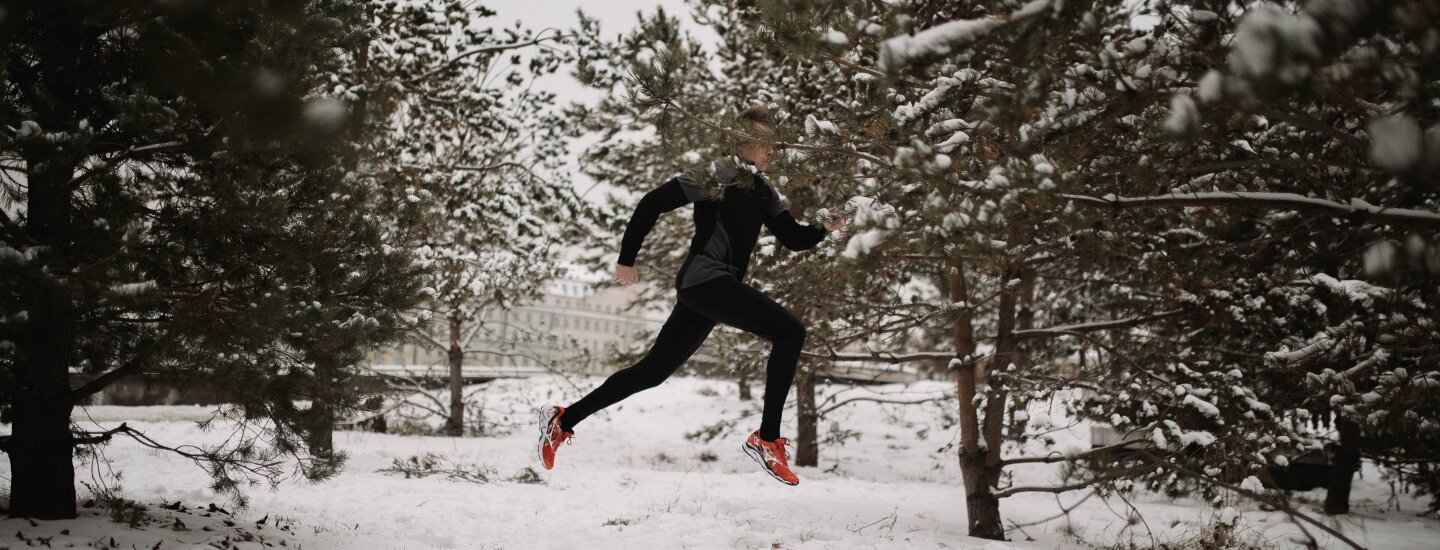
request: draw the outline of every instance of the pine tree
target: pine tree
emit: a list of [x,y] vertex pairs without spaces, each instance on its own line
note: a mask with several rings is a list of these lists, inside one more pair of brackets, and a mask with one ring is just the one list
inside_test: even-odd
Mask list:
[[1437,166],[1429,160],[1440,145],[1434,109],[1437,45],[1420,37],[1437,34],[1435,5],[1422,2],[1268,2],[1235,14],[1210,1],[1168,4],[1151,35],[1130,43],[1123,63],[1133,68],[1138,88],[1158,87],[1165,78],[1175,83],[1166,106],[1152,106],[1134,129],[1144,163],[1104,168],[1132,182],[1125,191],[1098,182],[1073,198],[1082,204],[1128,210],[1201,206],[1194,214],[1139,213],[1123,217],[1173,229],[1177,242],[1156,252],[1183,246],[1196,256],[1175,262],[1184,276],[1178,298],[1208,310],[1211,321],[1161,352],[1181,358],[1218,393],[1243,397],[1233,404],[1215,400],[1230,426],[1216,433],[1222,445],[1235,448],[1208,458],[1248,469],[1238,474],[1266,477],[1266,467],[1282,469],[1301,453],[1327,447],[1335,472],[1324,507],[1327,513],[1345,513],[1350,480],[1362,454],[1381,459],[1404,478],[1433,487],[1433,473],[1411,461],[1436,449],[1424,414],[1436,406],[1423,389],[1435,375],[1434,286]]
[[[242,440],[186,452],[214,475],[213,488],[243,498],[242,483],[257,476],[276,483],[288,462],[313,479],[333,474],[344,454],[307,447],[308,435],[333,415],[365,405],[347,384],[367,348],[394,339],[408,327],[402,313],[418,302],[422,272],[405,243],[381,241],[385,220],[374,183],[346,169],[339,159],[349,154],[347,98],[325,94],[347,51],[364,41],[360,4],[344,1],[262,2],[207,6],[176,4],[94,6],[88,2],[11,2],[5,14],[3,132],[0,136],[5,158],[0,225],[0,368],[4,418],[14,429],[2,444],[12,463],[11,515],[62,519],[76,515],[72,460],[76,446],[101,443],[115,435],[130,435],[147,445],[174,450],[184,442],[157,442],[124,426],[101,433],[78,432],[70,423],[71,408],[124,376],[170,376],[203,381],[234,405],[222,419],[249,425]],[[88,380],[78,388],[69,384],[72,370]]]
[[[1429,146],[1414,115],[1389,115],[1367,124],[1371,161],[1402,180],[1370,183],[1345,172],[1365,148],[1352,121],[1375,117],[1345,112],[1348,105],[1419,105],[1432,46],[1385,47],[1416,59],[1376,64],[1366,33],[1380,33],[1393,45],[1427,33],[1427,7],[1411,2],[1389,12],[1363,3],[1348,11],[1322,1],[1296,17],[1266,4],[1247,14],[1249,25],[1210,12],[1161,3],[1160,24],[1147,31],[1131,26],[1132,14],[1106,3],[1041,2],[962,6],[912,5],[877,13],[873,3],[769,3],[768,24],[791,48],[885,81],[893,91],[872,124],[839,124],[849,143],[894,159],[891,176],[946,190],[918,206],[890,199],[903,213],[936,212],[921,229],[942,238],[931,255],[947,259],[959,357],[976,351],[977,329],[990,325],[995,343],[981,363],[960,366],[962,460],[973,536],[1002,537],[995,499],[1023,491],[1072,489],[1140,479],[1171,491],[1205,491],[1258,474],[1315,444],[1301,426],[1309,413],[1284,400],[1298,387],[1310,387],[1302,402],[1346,401],[1345,378],[1327,374],[1299,383],[1308,359],[1351,361],[1350,372],[1369,373],[1396,355],[1389,348],[1367,358],[1338,356],[1336,342],[1404,342],[1414,368],[1425,370],[1430,331],[1423,291],[1403,295],[1359,281],[1314,276],[1326,258],[1358,267],[1363,246],[1370,265],[1425,277],[1426,239],[1401,233],[1371,248],[1375,227],[1429,227],[1433,199],[1403,178],[1425,181],[1429,168],[1417,152]],[[1024,441],[1025,422],[1005,413],[1066,387],[1086,390],[1091,397],[1073,412],[1146,437],[1155,444],[1123,468],[1071,469],[1077,478],[1061,487],[1000,487],[1004,465],[1052,459],[1000,459],[998,440]],[[1352,243],[1349,248],[1320,245],[1309,220],[1283,212],[1208,218],[1159,214],[1120,218],[1090,205],[1127,209],[1190,206],[1316,211],[1363,222],[1353,232],[1323,241]],[[1034,367],[1075,350],[1053,338],[1064,336],[1105,351],[1106,360],[1069,381]],[[1385,318],[1374,337],[1353,332],[1360,324],[1340,318],[1314,325],[1290,306],[1335,307],[1349,300]],[[1342,200],[1312,200],[1301,194],[1263,195],[1249,191],[1343,179],[1350,188]],[[1308,85],[1322,98],[1371,78],[1375,97],[1316,111],[1313,96],[1293,95],[1297,86]],[[1199,144],[1174,139],[1195,134],[1202,119],[1193,96],[1225,105],[1223,130]],[[1388,389],[1364,394],[1363,402],[1382,403],[1387,392],[1419,406],[1408,369],[1377,373]],[[1306,80],[1357,41],[1334,85]],[[906,247],[905,234],[881,228],[870,242],[850,240],[858,248]],[[912,172],[916,158],[968,175],[961,182]],[[1366,186],[1386,193],[1388,205],[1422,209],[1396,212],[1370,207]],[[1297,340],[1306,343],[1306,353],[1253,353]],[[1165,188],[1146,198],[1116,199],[1119,190]],[[1285,308],[1255,309],[1267,293],[1287,301]],[[1396,416],[1361,405],[1370,423]],[[1252,268],[1274,282],[1257,285],[1244,276]],[[1326,156],[1333,140],[1351,148],[1339,156]],[[1328,253],[1297,256],[1294,244]],[[1208,71],[1227,62],[1237,75]]]
[[556,242],[574,242],[593,232],[590,208],[575,196],[559,166],[567,149],[553,93],[533,89],[535,78],[554,72],[567,58],[569,51],[553,47],[569,39],[551,29],[538,32],[518,27],[493,26],[491,9],[458,1],[382,3],[371,18],[379,33],[368,52],[366,70],[353,75],[356,87],[376,91],[372,99],[393,115],[373,122],[379,126],[371,168],[385,191],[396,203],[413,202],[421,211],[422,222],[412,227],[419,242],[416,254],[433,269],[432,296],[423,312],[432,319],[412,335],[413,342],[446,355],[451,378],[445,429],[448,435],[463,435],[465,423],[462,366],[466,356],[477,354],[470,342],[488,328],[481,321],[484,310],[509,308],[538,296],[545,282],[558,275]]

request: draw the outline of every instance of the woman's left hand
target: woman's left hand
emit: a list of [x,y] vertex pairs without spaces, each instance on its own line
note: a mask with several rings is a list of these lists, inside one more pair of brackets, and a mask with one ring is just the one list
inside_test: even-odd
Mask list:
[[833,220],[822,222],[828,231],[836,231],[844,227],[848,217],[842,216]]

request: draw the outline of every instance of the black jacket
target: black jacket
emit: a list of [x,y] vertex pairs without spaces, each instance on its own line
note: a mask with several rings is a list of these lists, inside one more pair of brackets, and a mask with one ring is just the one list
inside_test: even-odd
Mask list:
[[[789,212],[773,187],[763,175],[732,167],[729,163],[718,161],[711,165],[715,178],[707,184],[723,187],[723,199],[717,200],[705,194],[704,183],[695,181],[696,170],[678,174],[642,197],[626,227],[617,263],[632,267],[644,240],[660,215],[688,204],[694,203],[695,232],[686,258],[676,275],[675,288],[684,288],[727,274],[742,282],[762,224],[787,248],[797,251],[813,248],[827,236],[828,232],[822,225],[800,225]],[[749,183],[743,178],[754,178]]]

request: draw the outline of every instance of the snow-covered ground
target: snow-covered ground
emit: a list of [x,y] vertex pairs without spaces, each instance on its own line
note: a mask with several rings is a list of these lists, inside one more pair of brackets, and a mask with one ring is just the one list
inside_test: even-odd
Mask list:
[[[139,530],[111,521],[107,512],[87,507],[79,520],[50,522],[0,519],[0,531],[20,544],[44,539],[53,547],[102,545],[129,548],[216,546],[222,547],[385,548],[605,549],[662,548],[806,549],[811,548],[1080,548],[1127,540],[1141,547],[1193,537],[1221,512],[1203,502],[1142,495],[1129,500],[1144,513],[1144,523],[1127,527],[1125,503],[1090,497],[1062,518],[1045,522],[1086,495],[1083,491],[1061,494],[1025,493],[1002,501],[1006,524],[1032,524],[1011,532],[1011,543],[966,538],[964,499],[954,452],[955,429],[942,428],[940,416],[954,401],[904,407],[857,401],[821,424],[822,435],[833,427],[861,434],[823,448],[819,468],[798,468],[801,484],[792,488],[773,481],[739,450],[742,439],[757,426],[759,401],[741,402],[733,382],[676,377],[580,424],[573,445],[562,447],[555,470],[546,472],[535,463],[529,407],[572,400],[578,390],[556,377],[498,382],[484,389],[486,409],[499,421],[511,410],[524,425],[508,434],[490,437],[446,438],[339,432],[335,443],[352,457],[343,473],[323,483],[289,482],[274,491],[262,486],[250,490],[250,508],[244,511],[210,510],[210,502],[228,509],[227,501],[206,489],[210,478],[190,461],[146,449],[123,437],[105,448],[125,496],[147,504],[152,521]],[[1349,536],[1373,549],[1433,548],[1440,535],[1440,522],[1414,517],[1423,502],[1401,495],[1395,502],[1377,472],[1367,469],[1356,483],[1353,514],[1332,521]],[[191,407],[91,407],[75,416],[109,428],[124,420],[164,444],[205,441],[224,436],[220,430],[201,432],[193,422],[208,416],[208,409]],[[1240,534],[1248,541],[1282,548],[1296,546],[1298,529],[1281,515],[1241,503]],[[490,472],[493,482],[478,483],[435,476],[412,478],[378,471],[400,460],[428,454]],[[941,395],[951,389],[946,383],[925,383],[851,390],[844,395],[904,391],[907,396]],[[1017,483],[1032,485],[1054,481],[1054,466],[1033,466],[1016,472]],[[750,413],[711,441],[685,438],[687,433]],[[1083,424],[1056,432],[1057,447],[1088,445]],[[513,480],[528,467],[540,472],[542,484]],[[594,387],[602,378],[579,378],[578,388]],[[1306,493],[1312,510],[1324,492]],[[785,433],[793,435],[793,410],[788,412]],[[92,478],[88,467],[76,473],[79,481]],[[1333,540],[1320,539],[1326,547],[1342,547]],[[1053,414],[1034,409],[1032,419]]]

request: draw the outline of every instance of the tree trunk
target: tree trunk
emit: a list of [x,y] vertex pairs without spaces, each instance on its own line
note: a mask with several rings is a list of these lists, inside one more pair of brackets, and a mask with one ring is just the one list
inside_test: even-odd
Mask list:
[[1331,471],[1327,486],[1327,491],[1323,509],[1324,513],[1330,515],[1349,514],[1349,498],[1354,474],[1359,468],[1361,463],[1360,448],[1360,428],[1354,423],[1342,417],[1335,422],[1339,433],[1339,444],[1333,457]]
[[796,389],[797,407],[797,437],[795,465],[815,467],[818,463],[818,413],[815,396],[815,368],[811,361],[802,358],[797,369]]
[[333,456],[334,412],[328,401],[328,396],[315,399],[312,403],[309,412],[311,416],[309,420],[310,429],[306,437],[306,444],[311,455],[320,458],[328,458]]
[[749,369],[742,366],[741,368],[737,369],[738,373],[737,381],[740,401],[748,401],[752,400],[751,389],[748,382],[749,374]]
[[[42,519],[66,519],[76,517],[73,455],[74,443],[69,424],[73,404],[69,386],[69,369],[74,365],[76,313],[68,287],[47,277],[26,279],[22,284],[27,289],[22,299],[28,319],[19,324],[13,391],[8,391],[12,400],[12,434],[5,448],[11,463],[11,515]],[[67,182],[74,172],[74,163],[58,154],[29,159],[27,216],[26,233],[36,244],[48,247],[52,252],[46,255],[51,273],[67,273],[72,243],[72,208]],[[37,166],[49,166],[41,171]]]
[[464,382],[462,369],[463,363],[463,354],[460,341],[461,321],[457,315],[449,319],[449,343],[448,358],[450,377],[450,411],[446,424],[445,431],[447,435],[457,437],[464,435],[464,401],[463,396]]
[[63,396],[53,395],[48,399],[17,399],[13,411],[13,432],[7,446],[11,469],[11,486],[10,516],[40,519],[70,519],[76,517],[76,494],[74,485],[73,440],[70,425],[71,406]]
[[[1015,374],[1007,368],[1015,361],[1017,341],[1013,336],[1016,321],[1017,289],[1005,288],[1000,293],[997,315],[997,337],[994,355],[988,363],[990,374],[986,380],[988,391],[981,428],[981,444],[978,449],[978,459],[970,465],[975,472],[966,474],[967,479],[973,477],[978,492],[967,495],[970,536],[1004,541],[1004,532],[999,511],[998,498],[993,494],[1001,475],[1000,455],[1004,424],[1009,397],[1007,387],[1008,379]],[[1015,273],[1007,269],[1004,282],[1014,278]]]
[[[1034,309],[1033,305],[1036,283],[1036,272],[1028,269],[1022,272],[1018,300],[1019,300],[1015,323],[1016,330],[1028,330],[1034,328]],[[1018,398],[1008,407],[1005,439],[1018,442],[1023,441],[1024,433],[1028,425],[1028,400]],[[1010,361],[1018,367],[1009,375],[1017,378],[1032,367],[1029,354],[1024,345],[1016,343]],[[1023,411],[1025,415],[1016,414]]]
[[388,425],[385,414],[380,414],[371,419],[368,426],[369,430],[375,433],[379,433],[383,434],[388,432]]
[[[999,512],[998,499],[993,492],[994,483],[998,480],[998,460],[993,466],[988,463],[990,444],[982,439],[979,410],[975,402],[979,365],[973,359],[975,344],[971,309],[958,310],[954,320],[953,343],[956,356],[973,358],[955,370],[961,437],[958,459],[966,494],[966,509],[970,536],[998,540],[1003,539],[1004,533]],[[968,288],[960,262],[952,260],[947,277],[951,302],[968,301]],[[998,450],[998,439],[995,446]]]

